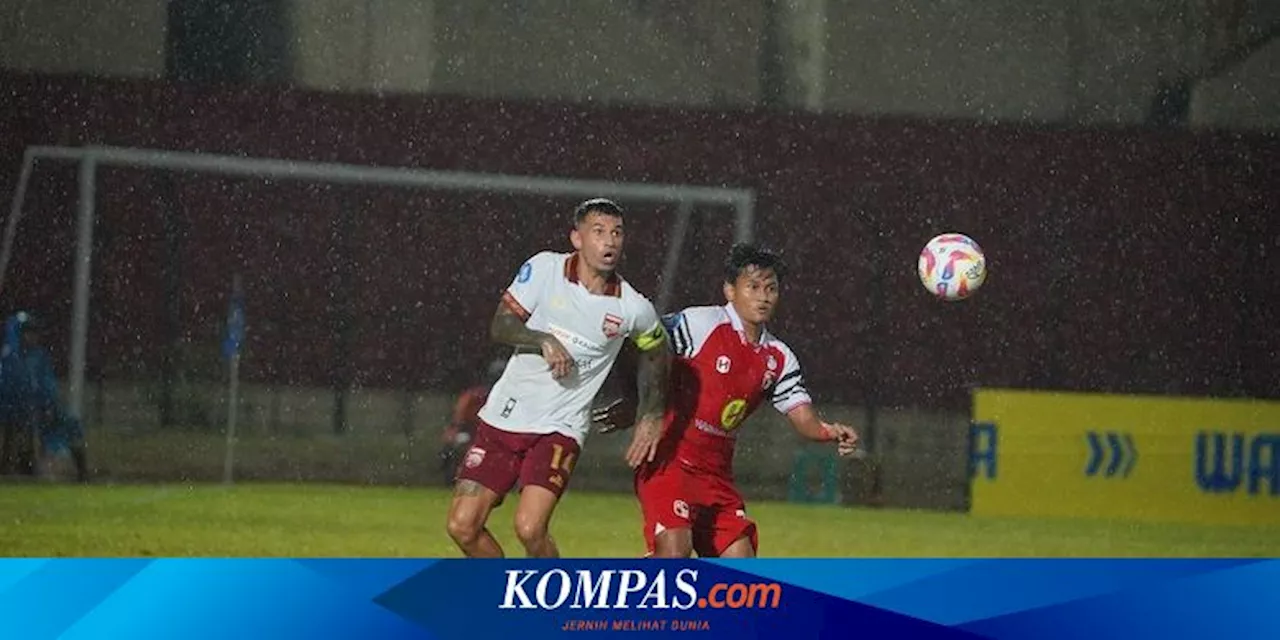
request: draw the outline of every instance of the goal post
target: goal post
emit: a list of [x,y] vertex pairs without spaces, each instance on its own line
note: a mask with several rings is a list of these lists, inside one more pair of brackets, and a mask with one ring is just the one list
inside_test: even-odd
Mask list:
[[78,164],[71,330],[67,381],[69,411],[80,418],[84,400],[97,181],[98,167],[117,167],[215,175],[255,180],[285,180],[354,185],[415,188],[483,193],[585,198],[603,196],[631,202],[675,203],[677,208],[654,302],[662,309],[670,302],[674,277],[678,271],[695,206],[714,205],[733,209],[735,241],[749,241],[753,238],[755,194],[751,189],[674,184],[606,181],[545,176],[434,170],[416,168],[263,158],[143,148],[36,146],[26,148],[0,250],[0,291],[6,285],[24,203],[37,161],[72,162]]

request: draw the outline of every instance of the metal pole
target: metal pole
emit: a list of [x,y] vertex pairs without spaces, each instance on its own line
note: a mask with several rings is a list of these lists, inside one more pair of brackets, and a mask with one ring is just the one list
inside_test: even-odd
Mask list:
[[243,288],[241,276],[237,273],[233,277],[230,308],[225,329],[224,348],[230,348],[229,359],[229,382],[226,439],[224,451],[223,483],[228,485],[234,483],[234,449],[236,442],[236,436],[238,412],[239,370],[244,330]]
[[226,432],[226,441],[223,474],[223,484],[233,484],[234,454],[236,439],[238,404],[239,371],[240,357],[238,350],[230,359],[229,403]]
[[78,148],[39,146],[30,148],[33,157],[72,160],[93,157],[98,163],[163,168],[178,171],[208,172],[259,179],[311,180],[345,184],[379,183],[383,185],[426,186],[443,190],[487,190],[540,195],[551,194],[590,197],[605,193],[624,200],[669,201],[691,200],[728,205],[739,204],[753,197],[742,189],[674,184],[635,183],[517,175],[428,170],[423,169],[244,157],[203,153],[112,147]]
[[72,326],[70,353],[69,390],[69,412],[77,419],[82,418],[86,356],[94,220],[97,159],[92,156],[85,156],[80,163],[78,175],[79,199],[78,203],[76,251],[74,268]]
[[754,196],[749,195],[739,199],[736,205],[737,215],[735,241],[741,243],[748,243],[753,241],[753,233],[755,213],[755,201]]
[[3,244],[0,248],[0,290],[2,292],[8,265],[11,259],[17,227],[21,217],[27,189],[33,169],[34,157],[30,148],[24,152],[24,157],[18,181],[13,197],[9,216],[6,226]]
[[668,246],[661,278],[660,288],[656,307],[660,313],[671,311],[669,306],[673,293],[673,287],[693,211],[693,204],[687,200],[680,202],[672,228],[672,236],[668,241]]

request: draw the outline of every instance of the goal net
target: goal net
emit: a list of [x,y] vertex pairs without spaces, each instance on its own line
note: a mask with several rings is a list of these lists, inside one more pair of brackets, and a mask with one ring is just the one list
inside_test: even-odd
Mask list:
[[[489,342],[486,329],[500,294],[523,259],[541,250],[567,250],[568,213],[579,200],[601,196],[615,199],[628,210],[625,276],[662,309],[716,299],[720,258],[732,241],[752,238],[753,193],[744,189],[426,170],[122,148],[31,147],[26,151],[0,250],[0,288],[7,314],[22,308],[43,317],[70,411],[85,423],[93,466],[120,480],[207,481],[222,479],[226,467],[239,479],[439,484],[433,461],[458,392],[480,381],[487,364],[507,352]],[[233,280],[241,286],[247,329],[238,357],[238,393],[229,393],[232,372],[222,347]],[[586,459],[574,483],[595,484]],[[599,447],[620,446],[621,438],[601,438]],[[588,456],[605,462],[621,456]]]

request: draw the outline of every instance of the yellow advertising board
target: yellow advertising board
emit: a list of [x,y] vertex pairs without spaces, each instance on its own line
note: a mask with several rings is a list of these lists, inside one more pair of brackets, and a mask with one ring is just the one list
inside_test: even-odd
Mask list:
[[1280,524],[1280,402],[1090,394],[984,389],[974,392],[971,437],[972,512],[976,514],[1114,518],[1149,521],[1171,521],[1216,524]]

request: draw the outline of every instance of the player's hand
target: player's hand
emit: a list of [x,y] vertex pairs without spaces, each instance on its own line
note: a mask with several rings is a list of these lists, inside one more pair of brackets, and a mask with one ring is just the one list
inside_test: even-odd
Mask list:
[[626,454],[626,458],[629,466],[634,469],[647,462],[653,462],[662,436],[662,418],[642,418],[637,422],[633,439]]
[[824,423],[824,426],[833,439],[837,444],[837,452],[841,457],[850,456],[856,453],[858,449],[858,442],[859,438],[857,432],[851,427],[841,424],[832,424]]
[[542,355],[550,367],[553,378],[559,380],[569,375],[575,367],[574,360],[562,344],[553,336],[547,336],[541,343]]
[[605,434],[629,428],[635,420],[634,407],[625,402],[623,398],[618,398],[606,405],[592,410],[592,421],[596,426],[598,433]]

